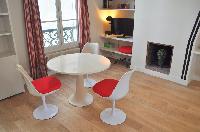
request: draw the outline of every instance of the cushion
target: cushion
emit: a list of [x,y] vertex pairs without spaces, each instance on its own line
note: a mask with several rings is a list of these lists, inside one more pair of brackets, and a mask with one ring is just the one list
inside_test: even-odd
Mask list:
[[39,79],[33,80],[32,83],[35,88],[38,92],[42,94],[46,94],[59,89],[61,86],[61,84],[60,79],[59,81],[56,77],[50,76],[46,77],[44,77]]
[[132,46],[122,46],[118,48],[118,51],[126,54],[132,54]]
[[112,93],[119,81],[118,80],[110,79],[105,79],[97,83],[93,86],[93,91],[103,97],[109,97]]

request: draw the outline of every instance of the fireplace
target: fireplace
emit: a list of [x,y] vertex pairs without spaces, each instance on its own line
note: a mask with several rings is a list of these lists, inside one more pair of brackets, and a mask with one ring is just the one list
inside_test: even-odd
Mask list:
[[172,60],[173,52],[174,47],[170,45],[156,43],[150,42],[148,42],[147,47],[146,64],[146,69],[148,69],[162,73],[167,74],[171,73],[170,72],[171,64]]

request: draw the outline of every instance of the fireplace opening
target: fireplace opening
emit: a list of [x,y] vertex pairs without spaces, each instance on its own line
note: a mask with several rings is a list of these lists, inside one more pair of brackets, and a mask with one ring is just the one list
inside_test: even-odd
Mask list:
[[158,43],[148,42],[147,47],[146,65],[146,68],[151,70],[166,74],[169,74],[170,72],[171,65],[173,53],[173,49],[174,47],[170,45],[160,44]]

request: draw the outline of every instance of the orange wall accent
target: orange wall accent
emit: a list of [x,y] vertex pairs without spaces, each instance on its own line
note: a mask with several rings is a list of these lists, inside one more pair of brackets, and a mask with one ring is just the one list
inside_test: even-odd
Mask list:
[[134,18],[134,13],[131,11],[126,11],[112,10],[100,10],[98,11],[99,17],[100,17],[102,22],[103,22],[103,25],[104,31],[109,30],[110,30],[110,26],[108,21],[106,21],[106,19],[109,15],[110,16],[114,18]]

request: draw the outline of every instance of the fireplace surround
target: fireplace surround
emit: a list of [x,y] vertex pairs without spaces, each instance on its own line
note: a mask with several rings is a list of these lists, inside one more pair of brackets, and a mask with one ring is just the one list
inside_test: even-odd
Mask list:
[[[193,59],[196,55],[192,54],[188,54],[190,50],[194,51],[189,44],[193,42],[190,39],[190,35],[194,28],[199,11],[200,1],[195,0],[185,1],[181,2],[183,3],[172,1],[174,0],[165,1],[165,3],[154,0],[148,1],[150,0],[140,0],[135,3],[137,8],[134,17],[134,24],[135,26],[133,36],[133,52],[131,62],[131,69],[136,69],[136,71],[142,72],[156,77],[172,81],[183,85],[187,85],[192,80],[193,72],[193,68],[195,60]],[[147,65],[146,59],[148,54],[147,51],[147,41],[151,42],[174,46],[173,50],[173,54],[170,67],[169,74],[154,70],[152,70],[148,67],[153,65]],[[194,42],[194,48],[198,43],[198,38]],[[184,74],[184,78],[182,77],[184,72],[189,74]],[[186,66],[186,69],[182,68]],[[187,64],[184,62],[189,62]],[[197,72],[200,70],[198,68]],[[194,35],[191,37],[194,38]]]

